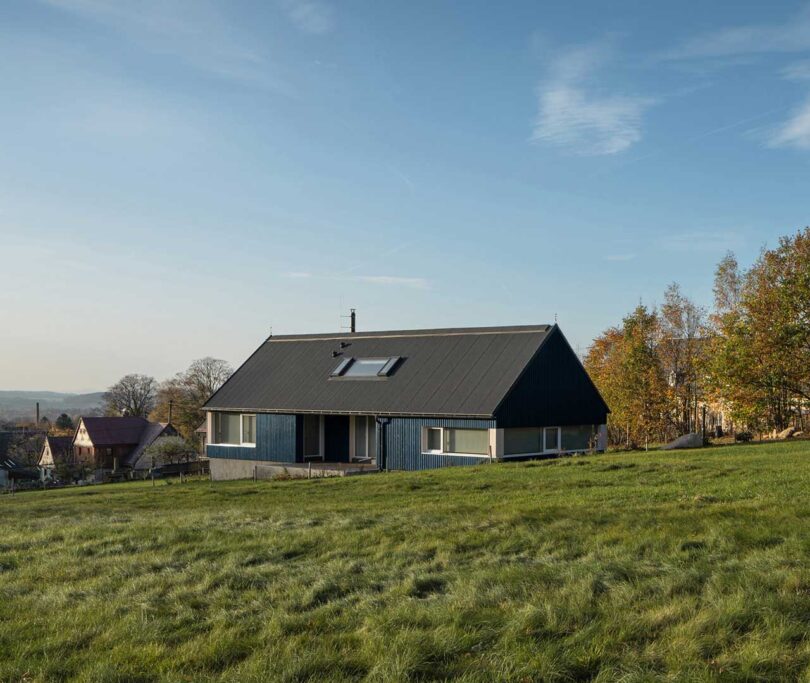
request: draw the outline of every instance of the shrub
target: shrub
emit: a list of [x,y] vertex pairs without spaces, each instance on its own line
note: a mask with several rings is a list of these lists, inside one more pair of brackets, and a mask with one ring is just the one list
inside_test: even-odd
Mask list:
[[751,432],[740,432],[736,434],[735,439],[737,442],[741,442],[746,443],[752,440],[753,436]]

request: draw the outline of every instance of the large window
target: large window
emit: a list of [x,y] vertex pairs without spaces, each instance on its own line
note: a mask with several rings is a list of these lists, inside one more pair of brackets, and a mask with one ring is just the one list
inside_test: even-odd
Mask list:
[[561,437],[562,444],[561,447],[563,451],[582,451],[589,450],[592,445],[591,440],[595,439],[596,431],[594,426],[590,425],[581,426],[563,427]]
[[252,414],[241,415],[237,413],[221,413],[215,412],[213,416],[213,438],[212,443],[222,445],[244,445],[251,446],[255,445],[256,421],[256,416]]
[[489,429],[448,428],[431,428],[424,429],[423,446],[426,452],[469,455],[489,455]]
[[507,455],[514,455],[542,453],[544,449],[543,442],[543,428],[511,428],[504,430],[504,453]]
[[509,428],[504,430],[504,455],[528,455],[561,451],[565,452],[589,450],[595,429],[592,425],[579,426],[532,428]]

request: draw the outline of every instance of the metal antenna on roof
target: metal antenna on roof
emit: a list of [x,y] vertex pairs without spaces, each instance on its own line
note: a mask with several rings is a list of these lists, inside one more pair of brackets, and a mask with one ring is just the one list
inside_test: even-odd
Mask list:
[[[341,315],[341,320],[348,318],[350,322],[348,331],[351,333],[356,333],[356,309],[351,308],[348,316]],[[341,322],[341,331],[346,329]]]
[[558,319],[556,311],[554,315],[554,321],[556,325],[557,323],[557,319]]

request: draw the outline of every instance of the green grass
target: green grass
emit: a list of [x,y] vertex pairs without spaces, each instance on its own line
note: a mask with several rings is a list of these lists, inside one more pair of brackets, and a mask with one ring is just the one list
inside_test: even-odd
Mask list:
[[136,483],[0,497],[0,681],[322,681],[326,680],[603,681],[810,681],[810,442],[797,442],[642,455],[615,455],[311,481],[160,484]]

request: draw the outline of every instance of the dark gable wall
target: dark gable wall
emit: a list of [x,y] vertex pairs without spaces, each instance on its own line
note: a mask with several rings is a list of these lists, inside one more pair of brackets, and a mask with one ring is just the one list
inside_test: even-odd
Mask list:
[[606,424],[607,407],[577,357],[560,331],[556,329],[550,335],[496,411],[497,426],[502,428],[601,424]]

